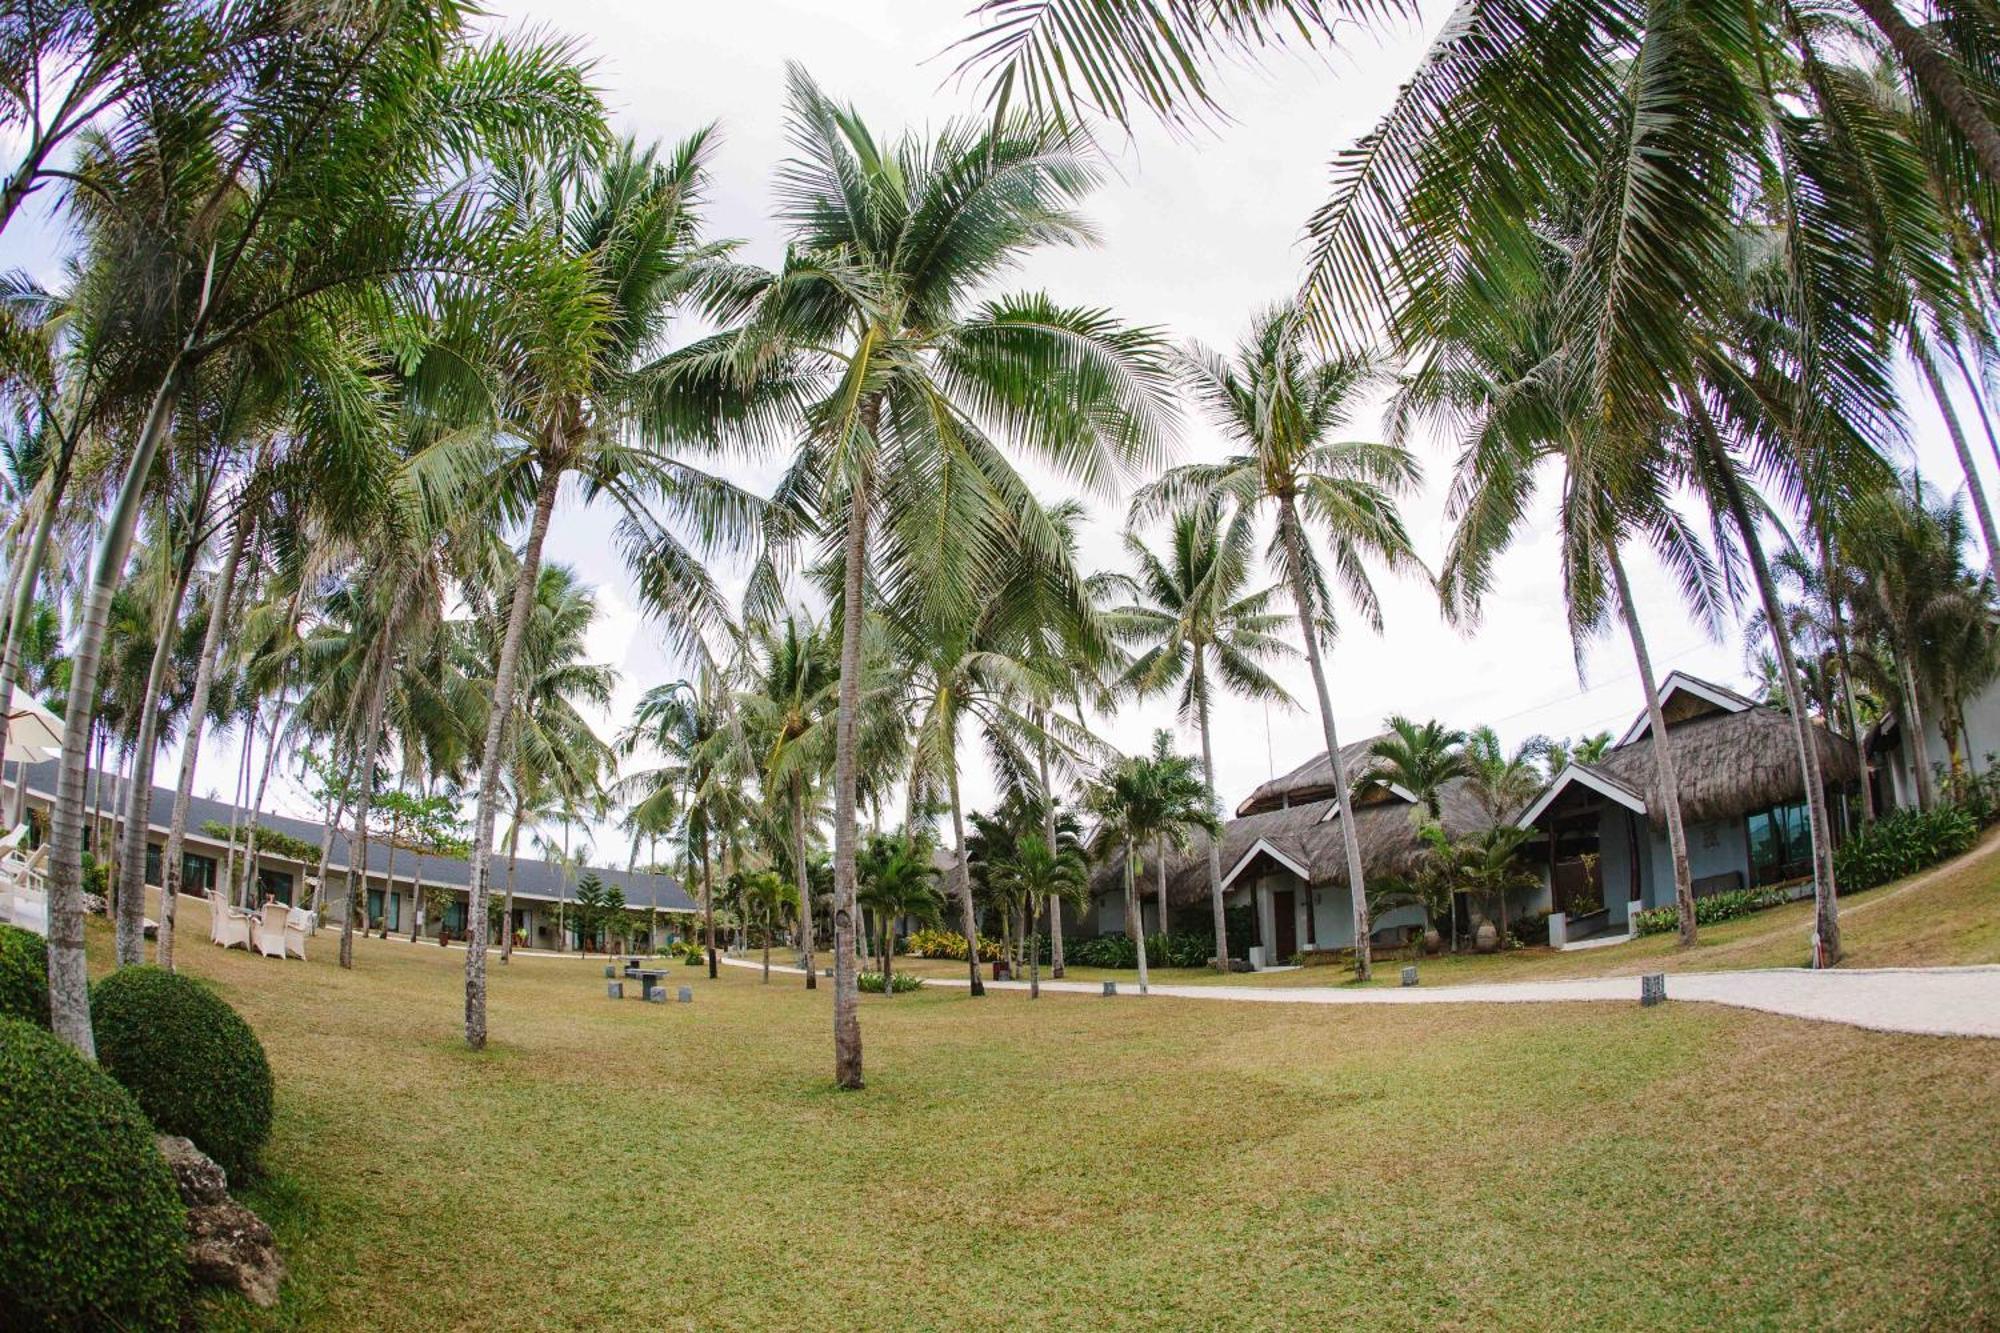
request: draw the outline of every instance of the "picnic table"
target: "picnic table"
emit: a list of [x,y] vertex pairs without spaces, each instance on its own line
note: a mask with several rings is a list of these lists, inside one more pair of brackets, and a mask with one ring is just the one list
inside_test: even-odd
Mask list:
[[647,967],[645,958],[634,957],[627,959],[623,970],[626,977],[641,980],[640,999],[649,999],[651,989],[657,986],[665,990],[664,981],[669,972],[663,967]]

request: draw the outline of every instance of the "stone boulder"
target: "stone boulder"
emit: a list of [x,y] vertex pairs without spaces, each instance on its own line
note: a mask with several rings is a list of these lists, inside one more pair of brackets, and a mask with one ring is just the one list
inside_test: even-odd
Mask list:
[[262,1309],[275,1305],[286,1271],[269,1227],[252,1211],[228,1196],[226,1172],[182,1136],[161,1135],[155,1140],[173,1172],[187,1211],[188,1240],[187,1255],[191,1277],[197,1282],[236,1290]]
[[87,915],[104,916],[109,916],[109,906],[106,898],[102,895],[86,892],[81,895],[84,910]]

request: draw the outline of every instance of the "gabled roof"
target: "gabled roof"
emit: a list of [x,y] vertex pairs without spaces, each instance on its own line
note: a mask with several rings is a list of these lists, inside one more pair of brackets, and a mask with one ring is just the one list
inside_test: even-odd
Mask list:
[[[1693,676],[1677,669],[1671,672],[1659,687],[1661,709],[1670,731],[1679,723],[1698,717],[1738,713],[1758,706],[1755,701],[1725,686]],[[1618,748],[1645,738],[1650,728],[1649,709],[1642,708],[1633,722],[1617,742]]]
[[1522,829],[1528,829],[1569,790],[1580,788],[1592,791],[1642,816],[1647,813],[1646,802],[1639,792],[1591,765],[1572,762],[1544,789],[1542,793],[1514,822]]
[[[1241,816],[1319,801],[1335,795],[1332,770],[1324,749],[1291,771],[1259,786],[1238,805],[1237,814]],[[1348,781],[1354,784],[1372,765],[1371,752],[1373,746],[1386,732],[1341,746],[1341,757]]]

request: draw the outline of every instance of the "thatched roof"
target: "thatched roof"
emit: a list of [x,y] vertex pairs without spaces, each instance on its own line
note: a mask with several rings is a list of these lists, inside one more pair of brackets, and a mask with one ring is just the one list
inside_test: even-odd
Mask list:
[[[1322,750],[1311,759],[1288,773],[1272,779],[1258,787],[1237,806],[1237,814],[1242,817],[1263,811],[1330,799],[1336,794],[1326,750]],[[1341,753],[1348,780],[1353,784],[1372,764],[1371,747],[1387,733],[1381,733],[1341,746]]]
[[[1691,822],[1736,818],[1766,807],[1801,800],[1805,794],[1791,717],[1773,707],[1752,704],[1737,712],[1712,714],[1669,725],[1667,733],[1676,765],[1683,817]],[[1643,798],[1651,824],[1664,829],[1665,815],[1651,734],[1611,750],[1600,763],[1581,767],[1623,785]],[[1812,727],[1827,782],[1847,783],[1859,776],[1859,761],[1854,744],[1815,723]]]
[[[1302,803],[1264,809],[1227,822],[1222,830],[1220,870],[1226,878],[1255,850],[1260,858],[1304,870],[1310,884],[1346,886],[1347,880],[1345,841],[1331,795]],[[1361,845],[1364,873],[1404,875],[1414,870],[1422,845],[1417,836],[1412,803],[1386,793],[1379,799],[1367,799],[1351,811]],[[1168,891],[1170,906],[1208,901],[1207,837],[1198,835],[1186,853],[1168,852]],[[1441,823],[1453,837],[1487,828],[1490,821],[1464,780],[1452,780],[1440,791]],[[1093,892],[1122,891],[1123,856],[1108,857],[1093,877]],[[1139,890],[1149,902],[1156,891],[1156,868],[1150,849],[1142,849],[1138,858]],[[1253,877],[1259,872],[1254,864],[1242,867],[1241,876]]]

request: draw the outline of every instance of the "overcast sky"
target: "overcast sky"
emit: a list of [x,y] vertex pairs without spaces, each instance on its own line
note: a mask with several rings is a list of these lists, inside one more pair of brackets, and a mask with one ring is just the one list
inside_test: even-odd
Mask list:
[[[1221,84],[1233,123],[1183,140],[1152,128],[1107,143],[1112,176],[1085,207],[1103,239],[1096,249],[1039,253],[995,289],[1045,289],[1063,301],[1107,306],[1122,317],[1225,348],[1236,341],[1255,312],[1295,288],[1302,265],[1301,224],[1326,193],[1328,160],[1377,118],[1421,52],[1426,33],[1410,30],[1354,39],[1347,51],[1320,59],[1276,56],[1261,68],[1232,71]],[[592,58],[618,132],[668,142],[712,121],[720,128],[710,212],[712,235],[739,238],[748,261],[776,264],[784,238],[769,218],[772,172],[784,155],[784,62],[798,59],[832,95],[853,102],[881,138],[973,111],[973,90],[951,83],[950,44],[968,31],[959,0],[740,0],[707,6],[624,0],[610,3],[496,3],[494,24],[503,28],[541,27],[573,35]],[[1443,625],[1430,590],[1415,580],[1382,584],[1387,625],[1379,638],[1354,625],[1329,659],[1335,709],[1343,741],[1370,735],[1392,711],[1464,727],[1490,722],[1510,744],[1535,732],[1570,737],[1623,726],[1641,706],[1629,646],[1622,636],[1589,646],[1580,680],[1563,621],[1561,591],[1546,507],[1503,564],[1481,629],[1466,634]],[[549,557],[572,564],[598,588],[601,610],[591,647],[622,674],[611,730],[643,689],[683,674],[642,619],[606,528],[566,497],[548,542]],[[1223,700],[1215,713],[1216,777],[1225,806],[1323,748],[1315,715]],[[1748,680],[1740,633],[1712,641],[1691,622],[1648,557],[1635,553],[1633,575],[1657,670],[1680,668],[1739,686]],[[1441,480],[1450,463],[1446,440],[1415,441],[1431,483],[1406,506],[1406,522],[1433,568],[1446,540]],[[1198,739],[1163,700],[1101,722],[1104,737],[1126,751],[1144,747],[1155,727],[1171,727],[1189,751]],[[1913,410],[1911,454],[1938,483],[1955,489],[1963,479],[1934,411]],[[1122,497],[1086,496],[1093,517],[1083,541],[1088,567],[1121,566]],[[207,745],[200,789],[227,789],[235,747]],[[1191,418],[1180,449],[1183,461],[1226,453],[1215,434]],[[993,791],[975,746],[967,745],[966,801],[978,807]],[[23,254],[21,228],[0,249],[4,262],[44,269],[48,252]],[[1302,703],[1310,703],[1310,682],[1302,665],[1277,673]],[[296,783],[285,782],[280,804],[299,815],[312,815]],[[1356,435],[1379,439],[1379,404],[1360,413]],[[596,846],[600,858],[623,858],[616,835],[606,832]],[[1992,466],[1983,438],[1974,437],[1982,468]],[[738,470],[754,483],[769,470]]]

